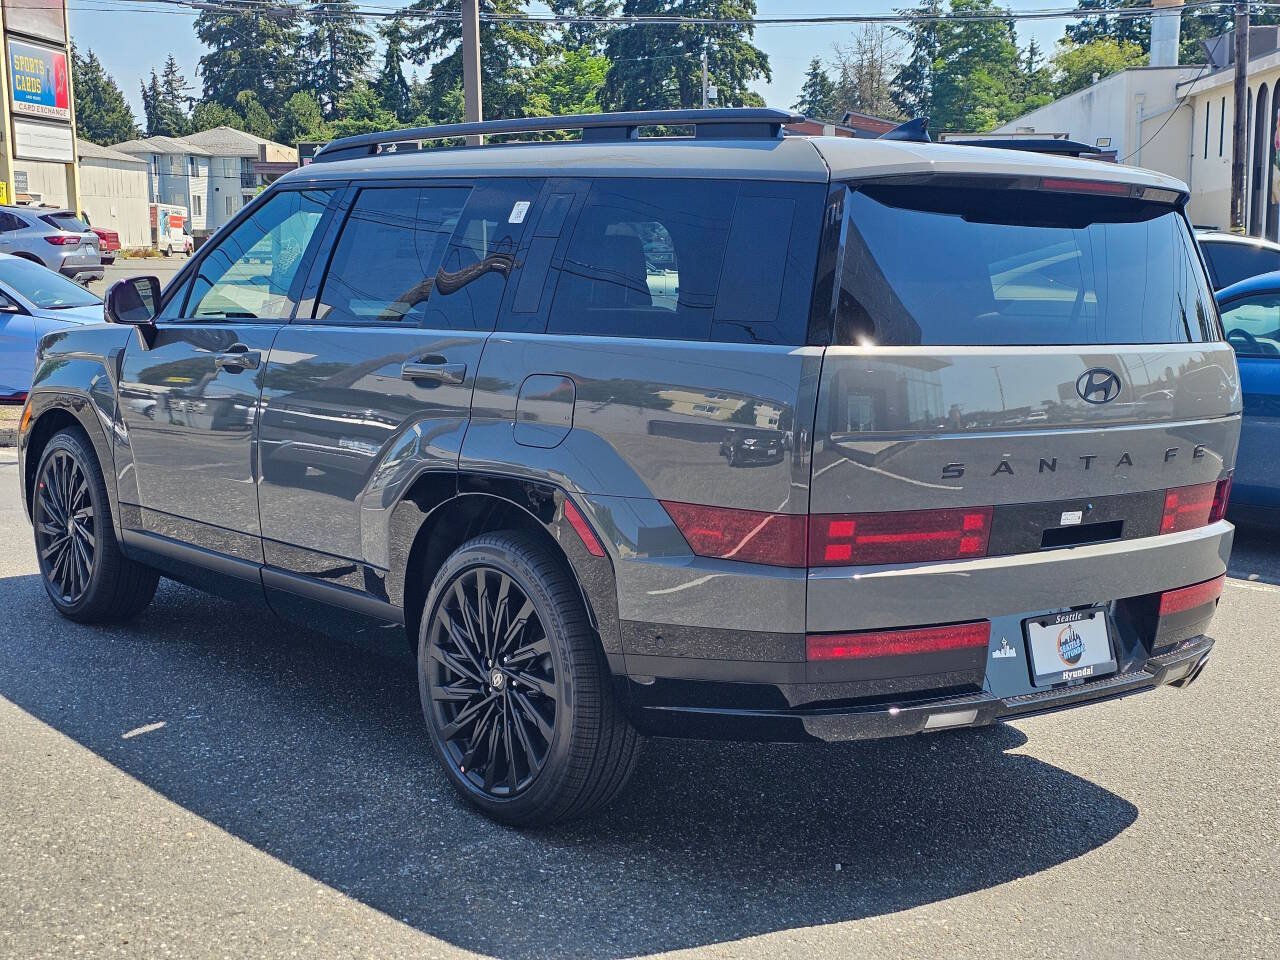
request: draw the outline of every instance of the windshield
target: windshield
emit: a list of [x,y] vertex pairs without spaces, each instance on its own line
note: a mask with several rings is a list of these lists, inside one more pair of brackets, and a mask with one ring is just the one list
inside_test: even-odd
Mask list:
[[79,284],[38,264],[22,259],[0,259],[0,282],[40,309],[60,309],[98,305],[103,302]]
[[42,220],[60,230],[79,233],[89,232],[89,227],[80,218],[70,213],[55,213],[42,216]]
[[1184,218],[1170,206],[1123,197],[932,185],[870,184],[850,189],[845,203],[848,231],[837,318],[837,343],[897,345],[1023,345],[1180,343],[1219,339],[1210,289]]

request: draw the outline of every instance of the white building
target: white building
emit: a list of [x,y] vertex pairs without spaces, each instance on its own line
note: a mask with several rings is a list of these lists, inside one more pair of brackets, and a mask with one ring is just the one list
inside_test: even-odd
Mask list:
[[115,230],[125,250],[151,246],[151,234],[147,196],[148,165],[144,159],[81,140],[76,143],[80,164],[81,208],[94,226]]
[[171,204],[184,207],[190,212],[190,231],[197,240],[210,236],[284,169],[297,167],[297,151],[293,148],[223,126],[179,138],[159,137],[142,138],[115,145],[111,149],[144,159],[150,169],[147,185],[149,202]]

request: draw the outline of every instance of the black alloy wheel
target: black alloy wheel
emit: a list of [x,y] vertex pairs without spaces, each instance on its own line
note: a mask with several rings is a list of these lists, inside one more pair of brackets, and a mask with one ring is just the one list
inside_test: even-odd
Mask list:
[[90,585],[98,558],[98,527],[91,495],[89,476],[69,450],[57,449],[45,461],[36,485],[34,524],[40,567],[52,594],[65,605],[74,606],[83,599]]
[[418,633],[418,687],[432,747],[451,785],[464,799],[495,820],[512,825],[538,825],[588,815],[607,805],[621,790],[635,767],[642,741],[614,694],[614,681],[573,570],[554,542],[531,531],[502,530],[480,535],[456,548],[436,571],[426,599]]
[[433,723],[448,761],[472,789],[494,799],[511,799],[528,788],[542,770],[552,745],[561,695],[548,636],[532,601],[507,572],[479,564],[456,574],[436,609],[428,630],[428,685]]

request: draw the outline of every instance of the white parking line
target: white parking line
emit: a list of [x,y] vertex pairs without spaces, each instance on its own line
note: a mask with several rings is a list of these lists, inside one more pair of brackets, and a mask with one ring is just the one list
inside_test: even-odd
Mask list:
[[1261,592],[1275,592],[1280,591],[1280,586],[1260,581],[1248,581],[1237,578],[1229,577],[1226,581],[1228,586],[1236,587],[1241,589],[1250,590]]

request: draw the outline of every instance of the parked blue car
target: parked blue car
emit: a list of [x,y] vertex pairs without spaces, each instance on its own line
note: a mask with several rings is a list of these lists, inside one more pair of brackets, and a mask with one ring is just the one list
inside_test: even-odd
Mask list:
[[11,255],[0,254],[0,402],[23,400],[30,387],[34,370],[36,345],[42,336],[71,324],[90,324],[104,322],[103,302],[78,283],[37,263]]
[[1280,524],[1280,270],[1252,277],[1221,289],[1216,295],[1227,339],[1236,351],[1243,394],[1243,419],[1238,458],[1231,494],[1232,512],[1241,519]]

